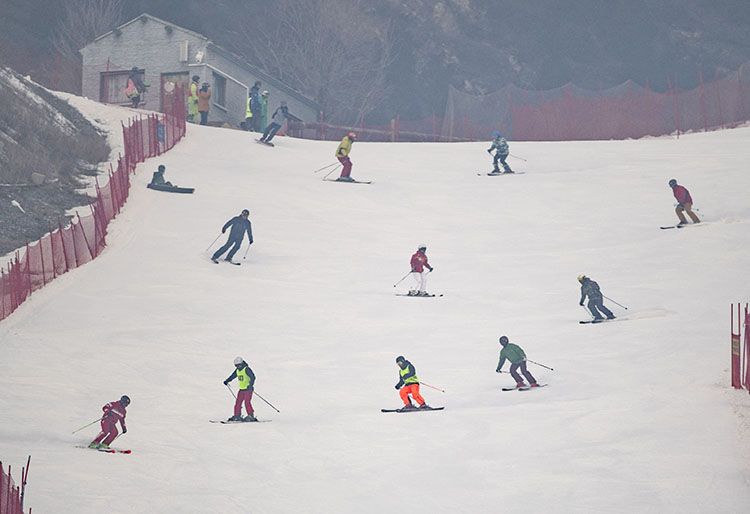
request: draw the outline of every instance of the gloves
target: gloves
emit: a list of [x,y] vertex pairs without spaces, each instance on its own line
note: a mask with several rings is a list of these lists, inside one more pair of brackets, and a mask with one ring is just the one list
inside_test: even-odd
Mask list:
[[497,369],[496,370],[497,373],[502,373],[501,369],[499,368]]
[[579,306],[583,306],[584,302],[582,299],[579,303]]
[[226,380],[224,380],[223,383],[225,386],[228,385],[228,381]]
[[493,150],[489,149],[487,151],[490,155],[492,151]]
[[395,385],[397,386],[394,386],[397,391],[399,389],[399,385]]
[[395,386],[394,385],[395,389],[399,390],[402,385],[400,381],[399,384],[398,382]]
[[226,229],[222,229],[222,234],[224,234]]
[[123,434],[127,433],[127,428],[123,428],[122,433]]
[[434,267],[431,267],[429,269],[431,273],[434,269]]

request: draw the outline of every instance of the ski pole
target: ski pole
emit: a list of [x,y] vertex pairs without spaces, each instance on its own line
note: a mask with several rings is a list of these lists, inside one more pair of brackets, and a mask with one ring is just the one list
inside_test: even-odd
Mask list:
[[601,295],[605,298],[619,306],[625,309],[625,310],[629,310],[627,309],[629,308],[615,301],[610,298],[605,296],[606,295]]
[[249,251],[251,245],[249,244],[243,257],[243,260],[245,260]]
[[590,316],[593,320],[593,315],[587,308],[582,305],[578,305]]
[[328,168],[337,164],[339,164],[339,162],[338,161],[313,171],[313,173],[317,173]]
[[254,391],[253,394],[258,397],[277,412],[280,413],[280,411],[274,406],[265,399],[259,394],[258,395],[257,391]]
[[228,384],[225,384],[226,386],[229,390],[232,395],[235,399],[237,398],[236,394],[234,392]]
[[210,250],[222,235],[223,234],[219,234],[217,237],[205,251],[207,251],[206,252]]
[[519,157],[511,153],[509,153],[510,156],[523,161],[525,162],[529,162],[526,159]]
[[408,277],[412,272],[413,271],[410,271],[395,284],[392,286],[395,287]]
[[99,418],[72,432],[72,434],[74,434],[96,423],[100,421],[101,421],[102,418]]
[[527,359],[528,362],[532,363],[544,368],[554,371],[554,369],[545,365],[541,364],[531,360]]
[[422,385],[426,386],[439,391],[443,393],[445,393],[445,390],[442,389],[432,385],[420,381],[419,383]]
[[[324,176],[323,179],[324,180],[332,173],[336,171],[338,169],[338,165],[337,167],[335,167]],[[340,164],[339,162],[338,164]]]

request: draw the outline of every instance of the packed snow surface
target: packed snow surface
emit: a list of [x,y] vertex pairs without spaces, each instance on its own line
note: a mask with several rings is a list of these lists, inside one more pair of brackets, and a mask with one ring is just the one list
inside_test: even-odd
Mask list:
[[[512,143],[510,164],[525,175],[492,177],[476,175],[491,168],[485,144],[354,144],[354,178],[374,180],[372,185],[330,183],[311,171],[334,161],[336,143],[277,138],[275,149],[254,143],[255,134],[192,125],[185,140],[170,152],[139,167],[128,204],[110,228],[105,255],[39,291],[0,327],[0,458],[18,467],[33,455],[26,500],[35,513],[378,513],[603,512],[746,513],[750,504],[749,396],[729,389],[729,302],[748,299],[750,223],[749,129],[624,142]],[[233,398],[223,383],[240,354],[257,373],[256,391],[281,410],[277,413],[255,397],[256,414],[271,423],[220,425],[207,422],[232,415]],[[95,437],[96,425],[71,436],[72,431],[99,416],[101,405],[129,394],[128,431],[113,446],[133,449],[132,455],[111,455],[75,448]],[[226,220],[248,207],[256,239],[245,259],[245,245],[235,257],[243,266],[213,265],[206,250]],[[496,371],[500,334],[523,347],[530,359],[554,368],[528,367],[545,388],[526,392],[501,392],[513,379]],[[422,395],[442,412],[384,415],[379,409],[399,407],[395,358],[406,355],[424,382],[447,390],[444,394],[422,385]],[[596,279],[607,296],[629,307],[628,312],[605,300],[624,321],[595,325],[577,323],[590,317],[578,306],[580,273]],[[409,256],[423,242],[434,270],[427,287],[441,298],[402,298],[412,279],[392,287],[409,269]],[[705,225],[678,230],[658,230],[677,221],[668,180],[675,177],[690,190]],[[166,164],[168,181],[197,189],[194,195],[173,195],[144,188],[159,163]],[[123,111],[111,111],[114,127]]]

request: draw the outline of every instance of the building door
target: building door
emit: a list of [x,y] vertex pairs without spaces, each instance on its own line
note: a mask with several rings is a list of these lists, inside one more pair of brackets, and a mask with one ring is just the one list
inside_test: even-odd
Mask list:
[[185,102],[187,102],[187,97],[189,94],[189,72],[172,72],[170,73],[162,73],[161,76],[160,99],[160,112],[164,112],[165,106],[172,105],[172,96],[177,91],[181,91],[185,97]]
[[[125,90],[127,86],[129,75],[132,71],[109,71],[100,73],[100,102],[104,103],[124,105],[128,105],[132,103],[130,99],[125,94]],[[142,81],[145,75],[145,70],[137,70]],[[142,100],[144,96],[142,93]]]

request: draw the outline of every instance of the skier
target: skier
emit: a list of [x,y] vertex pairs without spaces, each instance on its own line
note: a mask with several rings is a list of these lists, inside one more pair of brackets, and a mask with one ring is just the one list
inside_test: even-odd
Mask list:
[[198,112],[200,116],[200,125],[207,125],[208,121],[208,117],[210,106],[210,99],[212,94],[209,83],[204,82],[198,92]]
[[[230,421],[246,421],[248,422],[257,421],[254,415],[254,410],[251,403],[256,376],[242,357],[236,357],[234,360],[235,369],[229,377],[222,382],[226,385],[237,377],[239,390],[237,394],[234,409],[234,415],[227,420]],[[241,412],[243,401],[247,412],[247,416],[243,418]]]
[[500,353],[499,361],[496,370],[497,373],[501,373],[506,359],[510,361],[510,374],[516,382],[516,388],[521,388],[526,386],[523,380],[517,371],[519,367],[525,378],[529,381],[530,387],[539,387],[536,380],[527,369],[526,360],[526,356],[522,348],[517,345],[509,342],[508,336],[500,336],[499,342],[503,347]]
[[230,234],[228,239],[224,246],[215,252],[211,258],[213,262],[218,264],[218,260],[231,246],[231,249],[224,260],[234,264],[231,259],[241,246],[243,238],[246,231],[249,239],[249,244],[253,244],[252,228],[251,223],[248,218],[250,212],[245,208],[238,217],[236,216],[226,222],[222,229],[222,233],[226,232],[227,228],[231,227]]
[[581,284],[581,297],[579,305],[583,306],[585,300],[588,295],[588,308],[594,317],[594,321],[603,320],[602,313],[609,319],[616,319],[613,313],[603,305],[603,296],[597,283],[584,275],[579,275],[578,280]]
[[491,156],[494,149],[495,153],[493,163],[494,169],[491,174],[500,174],[498,163],[499,160],[502,164],[504,169],[504,173],[514,173],[510,166],[505,162],[509,154],[509,146],[506,140],[499,131],[494,131],[492,134],[494,139],[491,146],[487,151]]
[[109,449],[109,446],[118,435],[116,423],[120,422],[123,434],[127,433],[125,421],[127,406],[131,403],[130,399],[127,395],[123,395],[120,399],[106,404],[102,407],[103,413],[101,420],[101,431],[89,445],[89,448],[96,449]]
[[260,141],[264,143],[270,143],[279,129],[280,129],[289,117],[287,102],[282,101],[279,108],[276,109],[273,114],[271,123],[266,127]]
[[352,144],[358,139],[354,132],[349,132],[342,140],[336,151],[336,157],[343,166],[341,174],[337,181],[353,182],[355,180],[350,177],[352,167],[352,163],[349,157],[349,152],[350,154]]
[[[395,386],[404,404],[402,411],[411,410],[416,408],[427,409],[429,408],[424,399],[420,394],[419,389],[419,380],[416,374],[416,370],[412,364],[402,356],[397,356],[396,361],[399,368],[399,381]],[[419,404],[417,408],[411,402],[409,395]]]
[[684,186],[678,184],[676,179],[671,179],[668,185],[672,188],[673,194],[678,203],[675,211],[680,221],[679,221],[678,225],[684,225],[688,223],[683,213],[686,212],[693,222],[694,223],[700,223],[700,220],[692,210],[693,201],[689,192]]
[[[429,265],[426,253],[427,249],[426,245],[420,245],[417,250],[412,256],[410,262],[412,275],[416,283],[416,288],[409,291],[408,296],[426,296],[430,295],[426,291],[427,273],[434,271],[433,267]],[[425,271],[426,267],[429,271]]]
[[199,102],[198,93],[199,87],[198,83],[201,78],[197,75],[193,75],[191,81],[189,88],[188,105],[188,114],[187,118],[189,122],[193,123],[197,122],[197,118],[199,114],[198,107],[198,100]]

